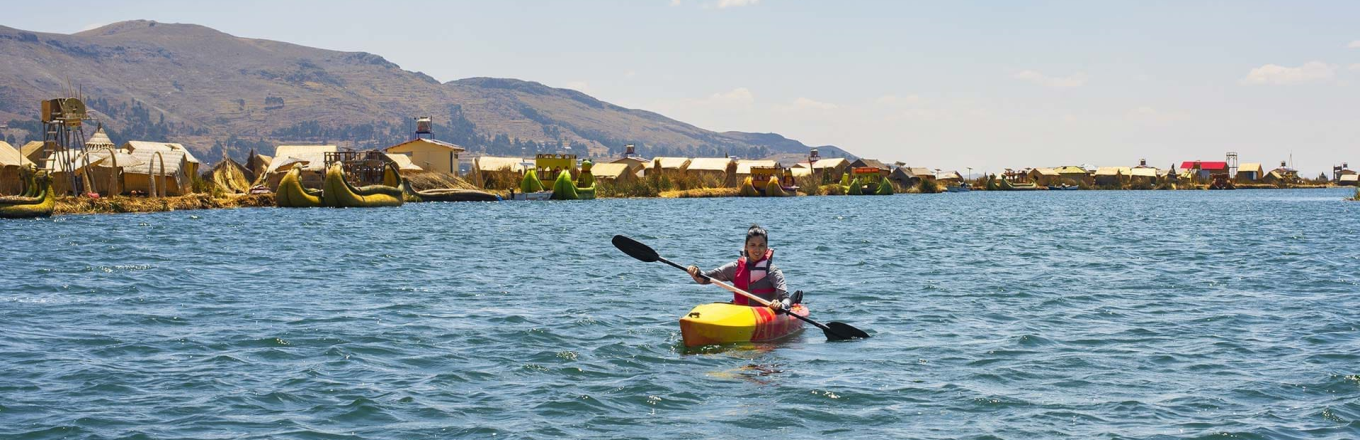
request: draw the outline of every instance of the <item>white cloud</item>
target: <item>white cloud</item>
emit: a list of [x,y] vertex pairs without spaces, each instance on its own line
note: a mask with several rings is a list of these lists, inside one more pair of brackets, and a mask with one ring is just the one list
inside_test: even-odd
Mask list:
[[771,114],[772,106],[758,104],[754,93],[749,88],[739,87],[728,91],[716,93],[700,98],[686,98],[651,101],[644,108],[705,129],[720,131],[733,130],[750,130],[763,124],[761,117]]
[[1357,40],[1350,42],[1347,47],[1353,49],[1360,48],[1360,40]]
[[1356,72],[1360,72],[1360,63],[1356,63],[1358,64],[1352,64],[1349,66],[1349,70]]
[[624,73],[624,77],[628,79],[630,79],[634,78],[637,74],[638,73],[634,70],[629,70]]
[[722,9],[732,7],[738,7],[751,6],[759,3],[760,0],[719,0],[717,4],[717,8]]
[[1012,75],[1013,78],[1026,81],[1031,82],[1053,88],[1075,88],[1084,85],[1087,79],[1085,74],[1080,72],[1066,77],[1059,77],[1049,76],[1037,71],[1029,70],[1023,70]]
[[824,111],[836,110],[841,106],[831,103],[822,102],[803,97],[799,97],[792,102],[791,105],[781,107],[781,109],[789,111],[815,110]]
[[885,95],[876,99],[875,102],[882,105],[892,106],[913,105],[921,103],[922,99],[917,95],[913,94],[904,97],[900,97],[895,95]]
[[95,22],[97,23],[92,23],[87,25],[77,32],[82,32],[91,30],[99,28],[107,25],[108,23]]
[[669,5],[673,7],[682,5],[681,4],[681,0],[671,0],[669,4]]
[[952,116],[946,112],[938,110],[921,108],[908,109],[888,115],[883,120],[893,122],[903,121],[932,122],[941,120]]
[[716,93],[709,96],[704,102],[707,103],[725,105],[749,105],[754,103],[755,99],[754,95],[749,89],[742,87],[723,93]]
[[1290,84],[1332,79],[1336,71],[1334,67],[1318,61],[1312,61],[1297,67],[1288,67],[1272,64],[1268,64],[1252,69],[1247,76],[1240,80],[1240,84],[1248,85],[1259,84]]

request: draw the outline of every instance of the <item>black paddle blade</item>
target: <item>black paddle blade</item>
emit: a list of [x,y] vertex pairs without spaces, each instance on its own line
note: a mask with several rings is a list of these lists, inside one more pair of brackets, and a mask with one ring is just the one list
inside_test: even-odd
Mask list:
[[655,250],[642,243],[625,236],[619,235],[615,235],[611,241],[614,246],[626,254],[641,261],[648,262],[655,262],[659,260],[659,255]]
[[827,322],[824,332],[829,340],[846,340],[858,338],[868,338],[871,336],[861,330],[847,324],[839,322]]

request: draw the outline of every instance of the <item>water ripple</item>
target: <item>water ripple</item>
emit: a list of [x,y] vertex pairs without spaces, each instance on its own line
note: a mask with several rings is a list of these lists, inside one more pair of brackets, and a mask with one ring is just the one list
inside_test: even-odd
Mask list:
[[[1360,232],[1360,204],[1339,203],[1344,191],[1287,191],[986,193],[751,200],[605,200],[577,203],[425,204],[378,210],[260,209],[62,217],[48,221],[0,223],[13,243],[46,243],[0,249],[11,277],[0,292],[0,438],[589,438],[836,437],[948,439],[1079,438],[1245,438],[1352,439],[1360,436],[1360,252],[1348,245]],[[717,288],[695,285],[673,268],[637,262],[613,249],[608,238],[621,232],[650,244],[675,262],[713,267],[735,258],[744,228],[755,220],[769,228],[778,263],[795,289],[805,290],[816,319],[842,321],[872,331],[874,339],[828,344],[815,328],[785,343],[686,349],[675,321],[693,305],[731,297]]]

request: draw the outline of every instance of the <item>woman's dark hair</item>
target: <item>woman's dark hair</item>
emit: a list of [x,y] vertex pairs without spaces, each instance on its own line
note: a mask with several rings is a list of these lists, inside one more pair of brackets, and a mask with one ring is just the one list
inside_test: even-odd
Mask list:
[[746,242],[749,242],[752,238],[756,237],[760,237],[765,239],[768,245],[769,240],[768,237],[768,233],[765,229],[761,227],[756,224],[752,224],[748,230],[746,236]]

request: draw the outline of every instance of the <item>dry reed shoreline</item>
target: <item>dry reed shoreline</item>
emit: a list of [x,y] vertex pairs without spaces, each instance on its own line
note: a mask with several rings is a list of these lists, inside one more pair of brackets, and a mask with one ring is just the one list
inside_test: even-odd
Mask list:
[[[215,195],[203,193],[195,193],[186,195],[156,198],[135,196],[116,196],[93,198],[78,196],[57,197],[54,215],[106,214],[127,213],[144,213],[212,209],[227,209],[261,207],[275,207],[274,194],[236,195]],[[653,195],[632,195],[618,194],[605,196],[601,198],[715,198],[738,197],[737,188],[694,188],[685,190],[676,189],[660,191]],[[812,195],[801,190],[796,196],[825,195],[841,195],[825,188]],[[1290,189],[1313,189],[1334,187],[1323,185],[1290,186]],[[1282,189],[1271,185],[1254,185],[1245,189]],[[506,197],[509,191],[489,190]],[[923,194],[917,191],[903,191],[898,194]],[[1182,188],[1178,190],[1198,190],[1201,188]]]

